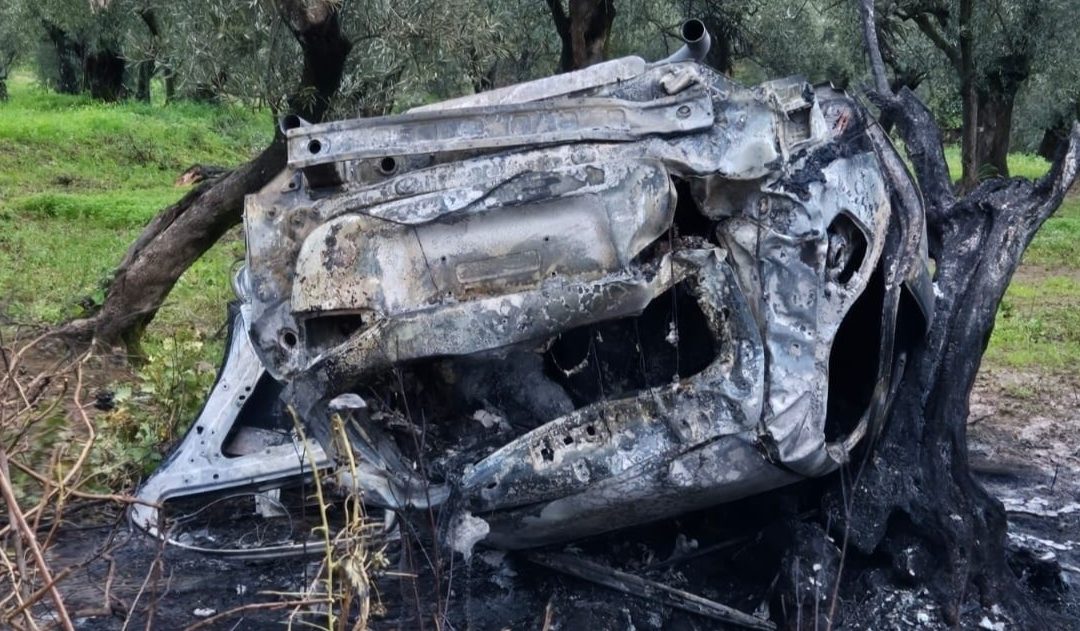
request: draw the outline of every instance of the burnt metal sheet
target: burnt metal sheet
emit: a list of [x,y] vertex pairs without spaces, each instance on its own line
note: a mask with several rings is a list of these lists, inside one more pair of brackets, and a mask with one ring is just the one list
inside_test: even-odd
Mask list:
[[[535,174],[526,173],[500,183],[475,182],[469,192],[448,191],[444,194],[412,198],[332,219],[317,227],[305,240],[296,261],[296,272],[301,280],[293,286],[292,305],[294,313],[321,313],[338,310],[364,310],[381,317],[423,309],[449,298],[460,300],[518,291],[563,278],[591,279],[621,268],[664,231],[674,211],[673,189],[662,165],[621,161],[573,166]],[[402,212],[406,206],[431,218],[419,225],[386,221],[388,215]],[[439,212],[426,212],[425,199],[471,201],[458,209],[441,208]],[[454,221],[434,220],[455,212]]]
[[[750,495],[839,468],[855,445],[874,437],[905,357],[894,332],[903,318],[901,291],[929,301],[921,206],[900,160],[852,99],[794,77],[745,88],[693,61],[648,65],[627,59],[596,70],[434,105],[406,115],[290,129],[290,169],[245,203],[248,250],[246,285],[252,346],[271,375],[289,383],[288,396],[323,447],[332,449],[329,427],[346,412],[331,409],[342,395],[354,402],[347,415],[363,465],[352,481],[377,503],[403,509],[459,498],[458,508],[485,522],[486,543],[512,549],[563,541]],[[494,448],[456,455],[439,454],[438,481],[425,496],[426,472],[388,437],[385,421],[405,395],[379,389],[415,378],[424,392],[480,387],[452,367],[477,366],[495,383],[499,372],[518,372],[560,401],[543,414],[513,415],[483,431],[508,432]],[[642,377],[626,377],[615,391],[580,389],[574,380],[581,370],[621,370],[595,349],[621,346],[627,362],[640,361]],[[329,189],[308,168],[332,162],[338,179]],[[572,366],[556,365],[554,351],[582,344]],[[493,394],[537,409],[544,406],[511,388]],[[637,325],[668,327],[644,343]],[[521,355],[538,358],[533,369],[505,364]],[[684,371],[679,353],[697,353],[700,361]]]
[[713,122],[712,102],[704,90],[692,89],[673,96],[641,102],[599,97],[576,98],[435,111],[297,127],[287,131],[288,164],[292,169],[356,159],[490,149],[594,140],[613,141],[630,141],[650,135],[686,133],[711,126]]

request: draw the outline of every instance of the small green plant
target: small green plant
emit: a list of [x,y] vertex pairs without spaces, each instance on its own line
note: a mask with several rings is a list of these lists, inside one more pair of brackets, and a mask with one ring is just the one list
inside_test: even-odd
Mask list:
[[130,487],[141,477],[151,472],[159,463],[168,447],[181,437],[197,414],[214,381],[215,367],[209,358],[221,345],[205,342],[198,333],[190,332],[155,342],[132,382],[115,385],[113,392],[114,409],[104,415],[94,457],[94,470],[99,477],[98,482],[109,488]]

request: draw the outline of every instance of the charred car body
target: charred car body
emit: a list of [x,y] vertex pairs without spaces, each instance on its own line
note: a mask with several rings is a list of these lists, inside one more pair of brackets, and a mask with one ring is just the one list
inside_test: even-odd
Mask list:
[[[875,437],[901,372],[908,342],[924,332],[931,298],[920,197],[883,131],[845,94],[790,78],[746,89],[694,60],[707,37],[689,22],[687,48],[661,63],[626,57],[571,73],[418,108],[403,115],[313,125],[285,119],[290,167],[246,203],[247,264],[235,282],[243,304],[222,376],[191,436],[143,494],[153,500],[238,485],[269,485],[298,473],[294,438],[245,442],[233,423],[281,392],[316,441],[322,467],[355,456],[340,475],[370,503],[398,511],[443,505],[468,518],[489,545],[515,549],[568,540],[733,500],[835,470]],[[286,419],[265,407],[253,426],[288,427]],[[150,510],[135,517],[149,526]]]

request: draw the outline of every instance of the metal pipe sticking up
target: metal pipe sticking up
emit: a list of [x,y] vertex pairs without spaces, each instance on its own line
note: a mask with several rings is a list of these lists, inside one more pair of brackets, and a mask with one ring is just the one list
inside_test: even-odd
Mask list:
[[711,44],[711,37],[703,22],[697,19],[689,19],[682,24],[680,30],[680,36],[686,44],[669,57],[662,59],[657,63],[668,63],[686,61],[702,61],[710,50]]

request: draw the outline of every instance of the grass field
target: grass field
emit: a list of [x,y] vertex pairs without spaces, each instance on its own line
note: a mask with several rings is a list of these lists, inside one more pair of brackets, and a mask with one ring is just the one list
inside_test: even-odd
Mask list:
[[[100,300],[102,284],[140,227],[161,208],[179,198],[186,190],[173,185],[175,178],[192,163],[234,165],[248,158],[269,139],[269,115],[240,108],[180,103],[172,105],[127,103],[105,105],[82,98],[54,94],[37,87],[28,73],[16,73],[10,82],[11,100],[0,106],[0,313],[17,322],[54,323],[80,314],[87,300]],[[986,358],[994,365],[1064,369],[1080,360],[1080,204],[1080,196],[1073,196],[1044,226],[1025,257],[1025,266],[1007,293]],[[224,241],[187,272],[148,332],[147,349],[151,352],[179,334],[205,339],[220,327],[225,302],[231,297],[228,272],[243,253],[242,241],[235,237]],[[1009,159],[1014,176],[1040,177],[1049,166],[1041,158],[1016,154]],[[959,152],[953,147],[946,153],[955,174],[959,172]]]
[[[86,299],[101,300],[101,286],[129,243],[153,214],[181,197],[187,190],[173,185],[177,176],[194,163],[231,166],[246,160],[270,138],[270,116],[240,108],[181,103],[167,106],[132,103],[105,105],[80,97],[54,94],[37,87],[28,73],[16,73],[10,82],[11,100],[0,105],[0,280],[0,312],[19,322],[54,323],[80,314]],[[234,239],[215,248],[185,275],[149,334],[153,340],[179,324],[204,329],[219,321],[230,292],[226,276],[235,259],[242,256],[242,243]]]

